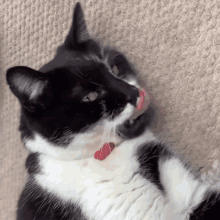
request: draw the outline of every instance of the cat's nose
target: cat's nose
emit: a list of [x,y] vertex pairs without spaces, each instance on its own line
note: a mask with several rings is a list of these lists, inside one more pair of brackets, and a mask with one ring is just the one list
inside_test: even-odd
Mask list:
[[127,101],[136,107],[137,104],[137,100],[139,96],[139,89],[134,86],[132,86],[128,93],[127,97]]

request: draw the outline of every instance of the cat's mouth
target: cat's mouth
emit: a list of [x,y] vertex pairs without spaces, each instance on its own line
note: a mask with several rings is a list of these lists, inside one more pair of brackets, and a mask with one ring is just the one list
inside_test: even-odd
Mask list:
[[147,126],[149,126],[151,122],[154,115],[154,111],[152,107],[149,106],[150,102],[149,101],[149,97],[146,92],[145,92],[143,96],[141,97],[140,95],[141,100],[138,101],[137,107],[134,112],[133,115],[122,124],[117,127],[117,131],[118,135],[124,139],[129,139],[134,138],[142,134]]

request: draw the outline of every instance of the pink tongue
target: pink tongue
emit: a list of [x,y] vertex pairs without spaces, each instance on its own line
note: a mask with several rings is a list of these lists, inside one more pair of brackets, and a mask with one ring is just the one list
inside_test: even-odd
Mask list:
[[146,97],[146,92],[143,88],[143,90],[140,90],[140,98],[139,102],[137,106],[137,110],[141,110],[143,108],[144,100],[145,95]]
[[112,151],[115,147],[115,146],[114,144],[110,142],[110,143],[103,144],[105,145],[99,150],[95,152],[94,157],[96,159],[100,160],[104,160]]

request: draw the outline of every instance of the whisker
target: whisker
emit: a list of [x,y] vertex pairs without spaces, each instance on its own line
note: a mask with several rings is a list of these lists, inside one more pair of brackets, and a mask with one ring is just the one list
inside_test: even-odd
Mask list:
[[78,76],[82,79],[84,79],[83,74],[77,67],[77,73],[76,71],[77,76]]
[[101,145],[104,141],[105,144],[105,140],[104,140],[106,136],[107,128],[107,126],[104,126],[104,128],[101,140]]
[[97,85],[101,87],[104,87],[104,85],[99,84],[92,81],[90,81],[92,84]]
[[116,136],[116,126],[114,126],[113,132],[113,136]]

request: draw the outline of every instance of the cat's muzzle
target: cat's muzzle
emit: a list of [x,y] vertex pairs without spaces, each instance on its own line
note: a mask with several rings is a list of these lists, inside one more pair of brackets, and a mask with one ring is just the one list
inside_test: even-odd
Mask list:
[[[147,126],[149,126],[152,120],[154,115],[154,111],[152,107],[150,105],[150,101],[149,94],[146,92],[144,96],[144,97],[140,95],[139,99],[137,99],[137,105],[131,117],[127,120],[121,125],[118,126],[117,131],[119,136],[125,139],[129,139],[134,138],[141,135],[144,131]],[[140,99],[142,99],[142,103],[141,110],[138,106]]]

